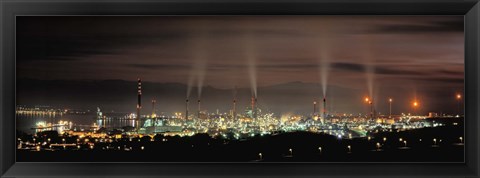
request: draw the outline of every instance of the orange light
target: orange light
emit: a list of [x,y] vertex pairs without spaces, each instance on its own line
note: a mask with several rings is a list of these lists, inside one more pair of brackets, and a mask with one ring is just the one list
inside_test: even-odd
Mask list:
[[461,95],[459,94],[456,95],[457,99],[461,99]]
[[414,105],[415,107],[419,105],[418,104],[416,101],[413,103],[413,107]]
[[389,100],[389,102],[392,102],[393,101],[391,97]]
[[367,96],[365,99],[365,102],[369,102],[369,98]]

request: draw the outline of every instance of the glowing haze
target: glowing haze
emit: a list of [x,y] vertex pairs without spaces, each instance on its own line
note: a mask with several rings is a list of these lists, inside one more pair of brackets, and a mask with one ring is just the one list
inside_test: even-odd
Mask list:
[[[272,105],[280,103],[283,109],[295,106],[311,111],[311,99],[328,96],[329,106],[342,110],[363,111],[362,99],[367,95],[376,99],[379,106],[387,105],[387,98],[392,97],[397,105],[405,98],[405,103],[411,102],[415,95],[423,108],[438,103],[449,103],[455,92],[463,91],[464,69],[464,59],[463,16],[176,16],[62,17],[58,16],[42,17],[17,17],[17,78],[45,81],[89,81],[118,80],[135,82],[140,76],[148,87],[148,83],[175,83],[183,86],[181,102],[195,94],[212,102],[217,97],[210,93],[216,89],[227,90],[227,102],[231,102],[231,92],[236,85],[239,90],[239,107],[250,98],[242,100],[242,89],[250,89],[252,95],[260,97],[265,105],[270,101]],[[79,98],[91,91],[74,91]],[[304,85],[321,85],[321,90],[314,87],[300,88]],[[158,106],[169,106],[158,98]],[[38,90],[42,88],[33,86],[24,90]],[[201,108],[218,107],[206,103]],[[263,91],[280,94],[269,98],[268,93]],[[455,106],[443,106],[436,110],[448,109]],[[48,100],[47,95],[42,95],[43,99]],[[177,107],[184,108],[184,102]],[[127,98],[131,96],[116,96]]]

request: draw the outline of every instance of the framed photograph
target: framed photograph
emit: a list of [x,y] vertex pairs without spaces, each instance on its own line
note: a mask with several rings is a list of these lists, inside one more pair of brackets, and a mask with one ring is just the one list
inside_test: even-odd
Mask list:
[[377,2],[325,1],[238,2],[156,1],[133,2],[128,1],[94,2],[6,1],[1,4],[2,12],[1,137],[2,177],[35,176],[45,177],[60,176],[181,176],[327,176],[423,176],[478,177],[478,75],[480,6],[477,1],[424,1],[416,2],[400,1]]

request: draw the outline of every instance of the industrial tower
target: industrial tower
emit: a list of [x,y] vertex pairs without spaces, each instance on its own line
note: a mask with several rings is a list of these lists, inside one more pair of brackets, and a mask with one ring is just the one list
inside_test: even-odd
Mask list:
[[140,123],[141,115],[140,117],[142,105],[141,104],[142,89],[141,84],[142,86],[141,80],[142,79],[138,78],[138,86],[137,90],[138,88],[137,95],[138,98],[137,103],[137,107],[136,109],[137,113],[136,118],[137,116],[136,121],[136,126],[137,132],[140,128]]

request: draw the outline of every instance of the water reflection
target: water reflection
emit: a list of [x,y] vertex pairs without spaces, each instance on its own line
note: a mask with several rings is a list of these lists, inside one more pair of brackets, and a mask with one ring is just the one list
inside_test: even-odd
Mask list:
[[110,129],[119,128],[117,129],[127,126],[135,126],[135,122],[128,114],[124,113],[107,113],[103,119],[98,119],[96,113],[84,113],[80,114],[70,113],[64,113],[60,114],[56,113],[48,114],[37,112],[17,112],[16,117],[16,124],[17,130],[31,134],[35,132],[38,128],[42,128],[46,130],[53,129],[57,129],[61,126],[75,130],[90,129],[94,127],[106,127]]

